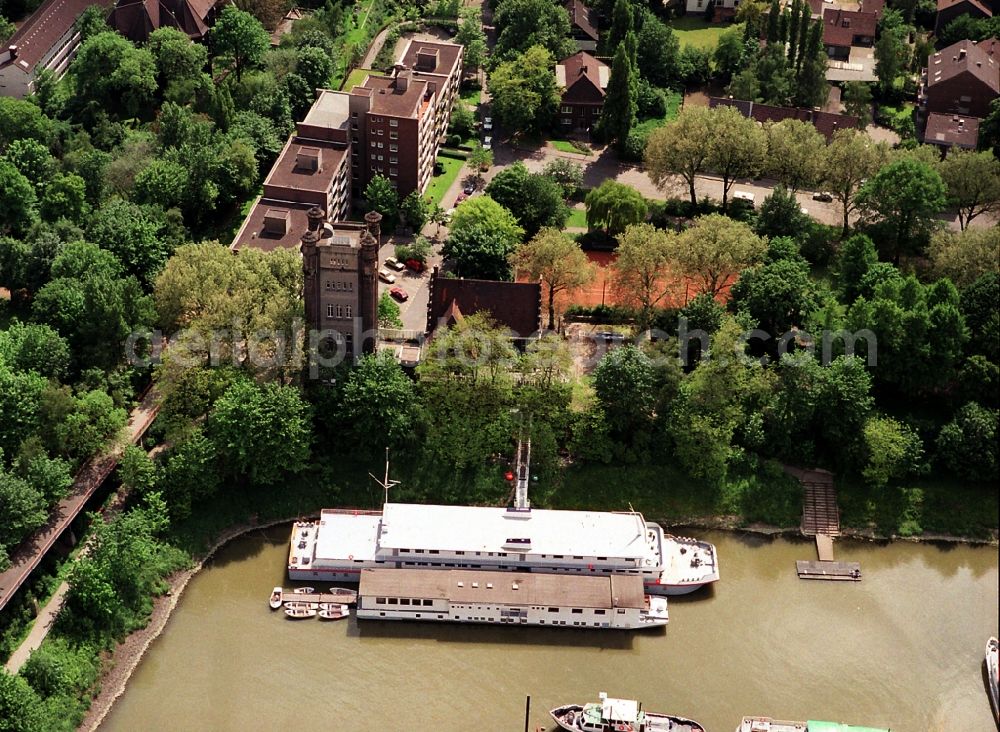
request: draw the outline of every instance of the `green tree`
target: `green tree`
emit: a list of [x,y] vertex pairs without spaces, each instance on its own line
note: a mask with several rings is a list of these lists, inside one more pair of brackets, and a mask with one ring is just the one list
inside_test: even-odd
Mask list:
[[775,339],[786,333],[796,326],[802,326],[805,315],[817,307],[818,303],[814,285],[811,279],[808,263],[801,259],[780,259],[744,271],[731,288],[732,306],[736,311],[748,313],[761,328]]
[[747,67],[733,76],[730,83],[726,89],[727,93],[735,99],[758,102],[762,100],[760,85],[759,81],[753,67]]
[[172,248],[163,238],[160,222],[154,221],[144,208],[115,197],[95,212],[87,227],[88,239],[114,254],[129,273],[148,282],[153,280],[168,258]]
[[760,84],[760,94],[764,101],[770,104],[789,106],[796,92],[796,81],[794,71],[785,55],[782,47],[778,43],[764,48],[754,66],[754,71]]
[[798,50],[800,31],[800,24],[809,22],[809,8],[808,3],[805,3],[805,9],[801,0],[793,0],[790,12],[788,28],[788,39],[787,56],[790,61],[794,63]]
[[872,487],[882,487],[888,484],[890,480],[904,477],[921,471],[923,447],[919,436],[908,426],[891,418],[874,416],[865,423],[863,431],[867,459],[861,474]]
[[648,206],[644,198],[636,189],[608,178],[599,186],[588,193],[585,200],[588,229],[601,228],[608,236],[614,236],[622,232],[630,225],[644,221],[648,212]]
[[127,39],[111,30],[96,34],[82,43],[70,67],[70,72],[75,84],[76,93],[85,101],[94,103],[110,113],[120,116],[135,117],[153,108],[153,95],[157,92],[156,71],[156,62],[150,50],[137,48]]
[[738,26],[724,31],[720,36],[713,55],[716,71],[722,81],[729,81],[747,65],[748,59],[747,47],[743,39],[743,35]]
[[875,45],[875,73],[880,87],[883,93],[889,92],[893,87],[895,80],[903,70],[908,58],[909,49],[905,35],[906,30],[901,27],[888,29],[883,26],[880,35]]
[[965,479],[976,481],[990,481],[995,479],[998,467],[997,426],[1000,415],[996,410],[989,410],[973,401],[963,406],[949,423],[943,426],[937,438],[936,447],[937,460],[949,471]]
[[835,269],[839,293],[843,302],[850,304],[861,294],[861,284],[868,273],[878,261],[878,254],[872,241],[868,236],[861,234],[856,234],[843,242],[838,253],[835,265]]
[[310,89],[315,89],[328,86],[334,67],[334,60],[325,49],[314,46],[303,46],[298,49],[295,72],[303,78]]
[[546,0],[505,0],[496,9],[493,15],[497,36],[493,54],[500,59],[507,60],[536,46],[544,47],[554,58],[563,58],[573,53],[574,45],[569,37],[570,29],[569,16],[564,7]]
[[519,224],[525,231],[526,236],[533,236],[544,227],[562,228],[569,214],[568,209],[563,200],[563,190],[556,182],[543,174],[531,173],[523,163],[519,161],[498,172],[487,187],[486,192],[490,197],[513,213]]
[[654,369],[649,357],[631,343],[619,348],[613,349],[602,357],[594,372],[594,388],[613,433],[623,437],[630,437],[641,431],[648,431],[651,425],[654,402]]
[[270,383],[259,385],[247,380],[238,380],[219,398],[209,418],[208,434],[220,453],[226,471],[233,476],[243,476],[255,485],[275,485],[287,474],[299,473],[306,467],[310,454],[311,415],[309,407],[296,388]]
[[935,228],[937,215],[945,207],[947,190],[939,174],[930,165],[908,158],[903,158],[891,162],[882,168],[860,188],[855,199],[867,220],[881,222],[891,237],[893,260],[897,265],[903,252],[913,248]]
[[763,237],[791,237],[795,239],[801,238],[809,225],[809,216],[802,213],[800,205],[794,194],[778,184],[773,190],[763,201],[757,215],[755,226],[756,233]]
[[15,462],[16,473],[43,495],[46,504],[51,504],[65,497],[73,483],[73,476],[70,463],[60,458],[52,458],[48,457],[40,440],[33,438],[22,444],[21,450]]
[[770,6],[767,18],[767,27],[765,39],[768,44],[779,42],[779,22],[781,14],[781,10],[778,0],[771,0]]
[[972,220],[983,214],[1000,210],[1000,161],[989,152],[975,152],[970,150],[952,149],[938,167],[938,171],[947,188],[949,205],[957,207],[960,226],[963,230],[967,229]]
[[14,165],[4,160],[0,160],[0,233],[11,232],[22,232],[32,221],[35,215],[36,195],[30,181],[21,174]]
[[455,42],[464,46],[464,63],[466,68],[477,69],[484,65],[488,53],[487,40],[482,24],[482,13],[480,8],[463,8],[460,12],[460,20],[458,30],[455,37]]
[[99,33],[108,31],[107,15],[105,9],[99,5],[91,5],[86,8],[76,19],[74,23],[74,29],[80,36],[80,41],[83,42],[89,38]]
[[994,227],[989,229],[968,229],[960,233],[945,231],[934,232],[928,252],[933,268],[934,274],[940,277],[947,277],[959,287],[966,287],[983,275],[1000,271],[1000,229]]
[[511,276],[509,258],[523,239],[524,231],[511,212],[486,195],[465,200],[454,212],[449,227],[449,236],[442,250],[442,254],[455,262],[458,276],[486,279],[509,280]]
[[858,117],[860,127],[864,128],[870,123],[872,111],[872,92],[870,83],[858,81],[849,81],[844,84],[842,95],[842,102],[845,107],[846,114]]
[[477,141],[473,147],[467,158],[467,165],[473,170],[476,181],[480,184],[482,183],[482,173],[488,170],[493,164],[494,159],[492,151],[483,147],[481,143]]
[[[637,102],[637,73],[630,60],[624,44],[618,46],[613,62],[605,98],[601,113],[601,125],[607,137],[616,142],[620,152],[627,140],[629,133],[636,123],[638,107]],[[618,0],[619,4],[627,3],[627,0]]]
[[40,203],[40,211],[42,218],[48,221],[55,221],[61,218],[65,218],[75,223],[80,223],[88,209],[86,198],[86,183],[83,178],[77,175],[57,173],[50,181],[46,187]]
[[664,87],[676,85],[679,80],[678,67],[678,59],[680,52],[680,43],[672,29],[651,13],[646,13],[637,37],[637,69],[641,71],[641,75],[656,87]]
[[401,311],[399,306],[388,292],[383,292],[379,298],[377,305],[377,317],[379,328],[395,328],[400,329],[404,326],[400,317]]
[[[412,436],[416,404],[414,384],[392,357],[384,354],[363,356],[347,377],[342,396],[343,420],[349,425],[348,431],[357,446],[370,454],[378,454],[386,447],[399,447]],[[372,440],[373,435],[383,437],[382,443]]]
[[241,81],[243,72],[247,68],[259,63],[270,46],[269,35],[260,22],[250,14],[230,5],[222,10],[211,33],[212,48],[215,54],[232,60],[237,82]]
[[38,430],[40,423],[38,412],[46,382],[38,373],[15,371],[5,364],[0,363],[0,416],[3,420],[0,426],[0,451],[8,455],[16,454],[23,441],[29,438]]
[[42,112],[38,106],[29,101],[4,96],[0,98],[0,151],[4,151],[13,140],[29,138],[42,143],[47,143],[52,130],[52,122]]
[[[558,107],[559,95],[553,71],[554,63],[553,55],[543,46],[533,45],[527,51],[497,65],[490,76],[489,84],[493,111],[497,119],[505,128],[515,132],[528,132],[542,129],[548,125]],[[561,7],[554,6],[556,11],[566,13]],[[508,0],[505,7],[519,0]],[[549,0],[541,0],[547,4]]]
[[45,703],[23,677],[9,674],[5,669],[0,669],[0,719],[4,720],[3,732],[43,732],[46,728]]
[[26,178],[31,182],[37,194],[40,194],[45,185],[54,173],[56,162],[46,146],[36,140],[29,138],[12,140],[2,157],[10,163]]
[[468,107],[464,103],[460,103],[454,106],[449,122],[449,135],[453,134],[460,136],[463,140],[474,135],[476,121],[474,111]]
[[794,119],[787,119],[765,126],[767,140],[767,159],[765,167],[768,176],[780,181],[790,192],[794,193],[814,185],[822,173],[823,158],[826,148],[826,141],[812,124]]
[[670,255],[671,246],[677,235],[673,232],[655,228],[651,224],[640,223],[627,226],[618,238],[617,256],[613,266],[613,285],[619,300],[638,310],[637,326],[641,332],[650,326],[653,318],[654,309],[664,303],[667,297],[673,293],[675,283],[672,277]]
[[697,293],[707,293],[715,297],[724,291],[733,276],[759,261],[766,251],[766,243],[753,232],[748,225],[719,214],[710,214],[696,218],[694,224],[680,235],[670,239],[669,256],[683,275],[691,279]]
[[428,201],[417,190],[413,190],[399,203],[399,215],[404,225],[411,229],[416,233],[421,232],[428,220]]
[[875,175],[887,160],[888,154],[884,146],[877,144],[867,135],[859,130],[843,129],[835,132],[832,140],[826,150],[822,166],[822,181],[829,189],[834,198],[840,202],[843,213],[843,232],[842,236],[846,237],[849,230],[849,217],[858,207],[856,196],[864,181]]
[[163,477],[161,481],[171,517],[178,521],[190,515],[192,505],[217,493],[221,485],[221,480],[217,466],[219,455],[217,447],[204,433],[200,427],[194,427],[186,437],[170,449],[164,464]]
[[523,272],[533,281],[541,281],[547,290],[548,328],[552,330],[555,326],[555,296],[562,292],[571,292],[591,282],[595,275],[595,268],[577,242],[556,229],[546,228],[540,231],[529,241],[520,247],[512,257],[512,264],[516,272]]
[[683,108],[676,119],[653,131],[649,138],[644,155],[647,173],[654,184],[663,190],[675,175],[687,183],[692,207],[697,205],[695,184],[697,176],[704,172],[708,155],[708,146],[706,142],[711,130],[711,111],[704,107],[692,105]]
[[147,45],[155,60],[158,78],[162,89],[172,83],[191,82],[199,78],[208,64],[208,50],[204,45],[192,42],[186,34],[174,28],[163,27],[151,32]]
[[754,119],[744,117],[736,108],[726,106],[713,109],[710,124],[710,134],[704,142],[709,150],[705,162],[707,167],[721,176],[723,185],[722,210],[726,211],[729,192],[737,178],[753,178],[760,172],[764,165],[767,153],[767,136]]
[[383,216],[384,226],[390,230],[394,228],[398,221],[399,213],[399,199],[397,191],[389,179],[381,175],[375,175],[369,182],[364,191],[364,197],[369,211],[376,211]]
[[55,330],[43,324],[27,323],[14,319],[8,325],[6,329],[0,332],[0,362],[16,371],[32,371],[46,378],[64,378],[68,371],[70,360],[69,344]]
[[123,487],[129,490],[144,494],[156,488],[158,478],[156,465],[143,448],[133,445],[127,445],[118,461],[118,474]]

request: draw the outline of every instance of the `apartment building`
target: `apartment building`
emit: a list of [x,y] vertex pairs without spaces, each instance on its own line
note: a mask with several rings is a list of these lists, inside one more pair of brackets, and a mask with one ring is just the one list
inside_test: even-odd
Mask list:
[[108,9],[114,0],[47,0],[27,19],[8,41],[5,48],[0,51],[0,95],[21,98],[33,93],[35,80],[40,70],[47,69],[62,78],[76,53],[80,39],[74,28],[74,23],[87,7],[94,5]]
[[410,39],[405,47],[397,63],[398,67],[411,70],[415,79],[422,79],[432,83],[435,89],[435,127],[438,138],[443,141],[446,136],[451,114],[458,99],[464,61],[464,47],[458,44]]

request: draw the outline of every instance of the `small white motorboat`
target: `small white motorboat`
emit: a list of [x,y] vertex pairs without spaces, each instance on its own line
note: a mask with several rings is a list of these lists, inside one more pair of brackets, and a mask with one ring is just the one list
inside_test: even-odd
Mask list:
[[286,606],[284,611],[286,616],[291,619],[303,619],[315,617],[318,611],[304,604],[301,606]]
[[269,600],[269,605],[272,610],[276,610],[281,607],[283,599],[283,588],[279,586],[274,588]]
[[346,604],[326,603],[321,603],[318,612],[320,618],[326,620],[337,620],[347,618],[350,614],[350,609]]
[[293,589],[293,593],[298,594],[315,594],[315,589],[312,587],[301,587]]
[[336,601],[343,604],[351,605],[356,603],[357,597],[357,592],[354,590],[338,587],[331,587],[326,594],[333,595]]

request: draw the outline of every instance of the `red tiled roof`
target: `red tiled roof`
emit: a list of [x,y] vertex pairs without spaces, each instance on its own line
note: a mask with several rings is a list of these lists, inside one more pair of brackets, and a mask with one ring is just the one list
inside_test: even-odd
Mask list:
[[929,56],[927,65],[928,87],[948,80],[962,73],[968,73],[981,81],[996,93],[1000,94],[1000,60],[995,52],[995,39],[988,39],[986,47],[968,40],[960,41]]
[[970,6],[963,12],[969,12],[969,8],[974,8],[981,13],[981,17],[991,18],[993,14],[990,9],[978,0],[937,0],[937,11],[940,12],[943,10],[950,9],[956,6],[963,5]]
[[511,329],[515,337],[527,337],[539,330],[541,315],[541,283],[524,283],[450,278],[440,277],[435,270],[431,278],[428,308],[428,332],[433,331],[443,318],[446,322],[486,311],[498,325]]
[[591,21],[591,16],[590,9],[580,0],[569,0],[566,5],[570,18],[571,25],[580,30],[587,36],[595,41],[599,40],[599,35],[595,26]]
[[[605,87],[601,82],[601,69],[608,69],[607,65],[588,53],[581,51],[561,61],[558,65],[563,67],[565,75],[565,90],[562,95],[563,102],[600,102],[605,94]],[[606,70],[605,77],[610,73]]]
[[92,5],[109,8],[113,0],[47,0],[24,23],[7,42],[4,47],[17,45],[17,58],[11,61],[30,73],[52,48],[72,27],[77,17],[88,7]]
[[977,145],[980,120],[974,117],[966,117],[957,115],[930,113],[927,120],[924,138],[925,144],[933,144],[946,147],[956,146],[964,148],[974,149]]
[[873,12],[846,11],[838,9],[825,13],[823,17],[824,28],[823,33],[823,43],[830,46],[847,47],[851,46],[856,36],[865,36],[874,38],[877,24],[877,15]]
[[109,23],[125,36],[136,42],[145,42],[151,32],[163,27],[170,27],[178,29],[193,38],[200,38],[207,34],[209,27],[207,21],[215,6],[215,0],[119,0],[109,19]]
[[829,141],[837,130],[857,126],[858,118],[854,116],[838,114],[815,110],[799,108],[783,107],[746,101],[715,97],[711,97],[708,105],[712,108],[720,106],[729,106],[735,108],[745,117],[750,117],[761,123],[768,122],[779,122],[786,119],[795,119],[813,124],[820,133]]

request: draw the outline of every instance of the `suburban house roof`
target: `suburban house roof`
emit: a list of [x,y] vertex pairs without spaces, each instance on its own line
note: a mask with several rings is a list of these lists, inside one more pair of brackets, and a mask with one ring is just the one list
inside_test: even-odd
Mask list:
[[719,106],[729,106],[737,109],[745,117],[750,117],[761,123],[768,122],[778,122],[785,119],[796,119],[813,124],[816,128],[829,141],[837,130],[856,127],[859,119],[855,116],[838,114],[815,110],[798,108],[776,106],[742,100],[738,100],[716,97],[710,97],[709,106],[713,108]]
[[109,24],[116,28],[121,34],[136,42],[143,42],[147,40],[150,33],[162,27],[173,27],[196,39],[201,38],[206,35],[209,29],[208,20],[216,5],[216,0],[119,0],[109,19]]
[[863,12],[875,14],[876,19],[880,19],[884,11],[885,0],[859,0],[859,10]]
[[585,51],[581,51],[557,63],[555,72],[557,85],[565,90],[562,96],[563,100],[568,102],[577,101],[586,102],[599,101],[603,99],[610,75],[610,67]]
[[72,29],[76,19],[88,7],[92,5],[107,7],[112,4],[112,0],[46,0],[22,25],[6,43],[5,47],[17,47],[16,56],[5,64],[0,65],[15,64],[27,72],[32,72],[37,64],[42,61],[57,42]]
[[929,113],[925,130],[924,143],[948,147],[955,146],[972,149],[977,146],[980,120],[974,117],[946,114]]
[[982,17],[992,17],[993,14],[990,8],[978,0],[937,0],[937,11],[940,12],[961,6],[966,6],[961,12],[970,12],[973,8],[980,13]]
[[852,45],[855,37],[861,36],[874,38],[877,24],[877,15],[873,12],[848,11],[838,9],[827,12],[823,15],[824,28],[823,33],[823,43],[829,46],[848,47]]
[[488,313],[498,325],[508,328],[518,337],[525,338],[538,331],[541,317],[541,283],[521,283],[440,277],[436,269],[430,279],[427,318],[427,332],[432,332],[442,320],[447,324],[460,321],[462,317],[482,312]]
[[577,29],[585,35],[595,41],[599,40],[599,34],[597,29],[591,20],[591,10],[580,0],[570,0],[565,4],[570,17],[570,22],[573,28]]
[[929,88],[966,72],[1000,95],[1000,67],[997,56],[997,42],[993,39],[988,39],[983,46],[973,41],[966,40],[960,41],[929,56],[927,67],[927,84]]

